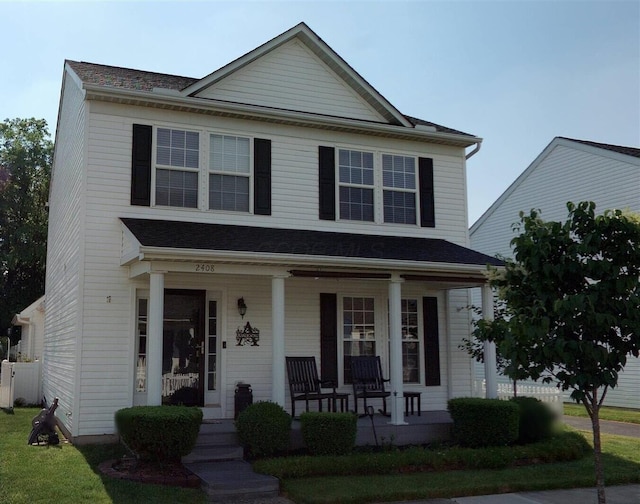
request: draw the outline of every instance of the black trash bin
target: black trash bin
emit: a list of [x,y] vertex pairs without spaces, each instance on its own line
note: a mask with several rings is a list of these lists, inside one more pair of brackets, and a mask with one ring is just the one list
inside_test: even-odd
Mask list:
[[235,390],[235,410],[234,419],[237,419],[238,415],[246,408],[253,403],[253,397],[252,390],[250,384],[242,383],[238,383]]

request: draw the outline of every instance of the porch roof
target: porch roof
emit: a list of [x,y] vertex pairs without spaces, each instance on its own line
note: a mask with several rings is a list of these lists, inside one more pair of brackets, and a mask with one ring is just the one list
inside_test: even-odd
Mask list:
[[414,263],[417,267],[435,263],[484,267],[489,264],[495,266],[502,266],[503,262],[495,258],[441,239],[347,233],[205,223],[129,218],[120,219],[143,248],[166,249],[170,251],[190,250],[244,253],[254,254],[258,257],[271,257],[284,256],[311,259],[315,257],[370,261]]

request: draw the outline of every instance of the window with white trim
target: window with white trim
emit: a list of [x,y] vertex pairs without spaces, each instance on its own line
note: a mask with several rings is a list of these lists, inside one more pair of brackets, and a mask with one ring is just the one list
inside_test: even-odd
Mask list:
[[374,221],[374,153],[353,150],[339,149],[338,157],[339,187],[339,214],[341,219],[365,221]]
[[384,223],[416,224],[416,157],[382,154],[383,192],[383,205]]
[[420,383],[420,342],[418,320],[418,299],[401,299],[402,342],[403,381],[403,383]]
[[342,339],[343,341],[344,383],[351,383],[350,357],[362,355],[376,355],[375,315],[374,306],[374,297],[348,297],[344,296],[343,301],[342,313],[343,323]]
[[245,212],[249,212],[251,167],[250,142],[249,138],[215,134],[210,134],[209,180],[209,209]]
[[155,191],[155,205],[191,208],[198,208],[199,143],[199,132],[162,128],[158,128],[157,133],[156,154]]

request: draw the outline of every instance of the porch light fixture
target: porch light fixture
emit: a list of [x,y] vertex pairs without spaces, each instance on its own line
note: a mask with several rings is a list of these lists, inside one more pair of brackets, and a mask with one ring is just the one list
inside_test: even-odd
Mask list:
[[242,297],[238,299],[237,303],[238,313],[241,315],[242,319],[246,313],[247,309],[247,305],[246,305],[243,297]]

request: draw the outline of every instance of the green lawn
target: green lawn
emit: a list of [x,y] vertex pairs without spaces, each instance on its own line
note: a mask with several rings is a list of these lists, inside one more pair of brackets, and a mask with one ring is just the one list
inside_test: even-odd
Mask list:
[[[116,445],[99,445],[79,447],[64,443],[56,447],[38,446],[27,446],[27,439],[31,426],[31,420],[39,410],[31,408],[18,408],[13,415],[0,410],[0,501],[7,504],[38,503],[70,504],[85,503],[181,503],[205,504],[205,493],[199,490],[165,487],[114,480],[100,474],[97,467],[100,462],[121,456],[122,450]],[[420,472],[362,476],[289,478],[283,479],[283,489],[289,497],[297,503],[360,503],[456,496],[527,490],[593,486],[594,474],[592,457],[588,456],[578,461],[527,466],[496,470],[466,470],[435,472]],[[640,483],[640,440],[613,436],[603,436],[603,446],[607,484]]]
[[179,503],[200,504],[206,502],[205,493],[199,490],[176,488],[115,480],[104,476],[96,469],[100,462],[123,455],[121,449],[115,445],[99,445],[76,447],[66,443],[55,446],[27,446],[32,419],[40,410],[32,408],[16,408],[12,414],[0,410],[0,503],[12,504],[52,503],[56,504],[103,503],[134,504],[151,503]]
[[[632,409],[603,406],[600,411],[600,419],[623,422],[640,424],[640,410],[636,409]],[[570,403],[564,403],[564,415],[583,417],[589,418],[585,408],[582,404]]]

